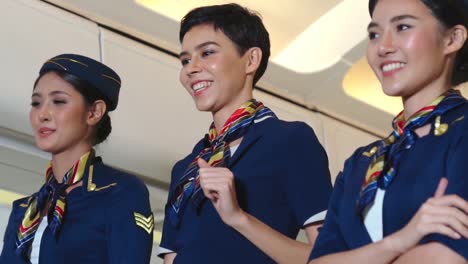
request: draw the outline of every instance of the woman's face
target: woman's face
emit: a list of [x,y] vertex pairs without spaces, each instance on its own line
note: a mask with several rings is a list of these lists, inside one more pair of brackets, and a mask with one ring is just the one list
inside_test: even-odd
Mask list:
[[444,50],[444,30],[439,22],[421,0],[379,0],[374,10],[372,20],[368,28],[369,38],[367,53],[368,62],[381,83],[383,90],[387,95],[407,98],[431,87],[444,82],[447,77],[447,57]]
[[70,150],[80,146],[90,146],[89,139],[92,129],[87,123],[87,119],[88,113],[83,96],[72,86],[61,78],[56,73],[50,72],[41,77],[33,91],[31,100],[30,122],[34,132],[37,147],[41,150],[55,154]]
[[215,30],[213,26],[203,24],[195,26],[188,31],[185,35],[182,42],[182,51],[180,55],[180,59],[182,66],[180,73],[180,81],[194,100],[197,108],[201,111],[208,111],[214,114],[220,111],[233,111],[250,98],[252,88],[247,86],[247,79],[246,66],[248,63],[247,55],[240,55],[234,43],[220,30]]

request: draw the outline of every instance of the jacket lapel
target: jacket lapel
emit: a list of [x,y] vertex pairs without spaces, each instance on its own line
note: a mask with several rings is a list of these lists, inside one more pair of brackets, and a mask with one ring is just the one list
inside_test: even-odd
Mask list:
[[267,127],[270,122],[274,122],[277,119],[271,118],[260,122],[254,123],[249,130],[245,135],[242,140],[238,148],[232,157],[230,158],[228,168],[232,168],[239,160],[264,134],[268,131]]

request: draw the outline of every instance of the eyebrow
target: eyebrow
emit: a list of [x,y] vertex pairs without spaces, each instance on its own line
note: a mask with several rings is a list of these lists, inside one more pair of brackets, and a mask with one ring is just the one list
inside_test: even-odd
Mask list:
[[[406,19],[410,19],[417,20],[418,18],[418,17],[411,15],[398,15],[400,16],[396,16],[392,18],[391,18],[390,22],[393,23]],[[367,28],[367,30],[368,30],[374,27],[378,27],[379,25],[378,23],[374,22],[370,22]]]
[[[217,42],[213,41],[209,41],[202,43],[196,46],[195,49],[196,50],[198,50],[204,47],[209,45],[213,45],[220,46]],[[179,58],[180,58],[184,56],[189,54],[188,53],[187,51],[183,51],[179,54]]]
[[[61,95],[61,94],[70,96],[67,92],[63,91],[55,90],[57,91],[53,91],[48,94],[51,95]],[[31,97],[42,97],[42,94],[38,93],[39,92],[34,92]]]

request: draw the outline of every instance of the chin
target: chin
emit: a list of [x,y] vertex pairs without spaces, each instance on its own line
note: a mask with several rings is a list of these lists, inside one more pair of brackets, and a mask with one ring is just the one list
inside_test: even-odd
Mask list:
[[41,140],[36,140],[36,147],[41,150],[45,152],[52,153],[53,153],[56,147],[54,146],[56,145],[50,142],[45,142]]
[[394,86],[396,85],[391,86],[383,84],[382,85],[382,91],[383,91],[385,95],[394,97],[398,97],[403,96],[404,88],[403,88],[399,86]]
[[195,105],[198,111],[205,112],[212,112],[213,107],[211,106],[214,106],[210,103],[204,102],[199,102],[195,101]]
[[54,148],[51,146],[44,145],[40,144],[36,144],[37,148],[41,150],[42,151],[50,153],[54,152]]

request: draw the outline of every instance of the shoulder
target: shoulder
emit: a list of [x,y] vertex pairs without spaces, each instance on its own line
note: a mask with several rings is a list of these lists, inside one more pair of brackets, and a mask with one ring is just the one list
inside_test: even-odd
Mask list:
[[103,163],[99,163],[94,165],[93,177],[90,174],[90,179],[87,180],[92,180],[92,184],[96,184],[96,188],[103,188],[108,187],[115,193],[119,193],[119,195],[129,195],[148,196],[148,190],[146,186],[143,181],[136,176],[127,172],[114,168]]
[[31,200],[33,196],[33,195],[26,197],[13,201],[11,210],[10,215],[8,227],[11,228],[15,228],[18,226],[22,219],[28,207],[30,199]]
[[29,202],[32,198],[34,194],[32,194],[32,195],[18,199],[14,201],[13,200],[12,207],[14,209],[20,207],[25,207],[27,206]]
[[133,215],[133,212],[138,212],[142,214],[147,215],[151,212],[150,197],[148,189],[142,180],[130,173],[109,166],[102,163],[95,165],[94,178],[92,183],[97,187],[93,190],[88,189],[88,193],[94,196],[96,202],[106,203],[108,209],[106,211],[114,217],[120,216],[125,217],[129,217]]
[[[181,171],[184,171],[188,166],[195,158],[204,148],[206,139],[202,137],[195,145],[192,150],[192,152],[187,155],[182,159],[176,162],[172,168],[172,178],[176,177],[175,175],[179,176],[180,178],[181,174]],[[174,180],[173,178],[172,181]]]
[[287,121],[276,119],[271,118],[255,125],[255,129],[264,130],[264,133],[270,137],[291,141],[292,140],[301,140],[305,139],[310,138],[316,139],[316,135],[312,127],[305,123],[301,121]]
[[343,170],[342,177],[346,178],[345,174],[346,175],[353,175],[352,171],[354,171],[354,169],[358,169],[363,167],[367,168],[368,164],[372,161],[374,156],[377,151],[380,144],[381,144],[381,140],[377,140],[367,145],[359,147],[345,160]]
[[458,131],[459,131],[464,134],[468,129],[468,101],[465,101],[462,105],[445,114],[441,119],[441,123],[446,123],[449,127],[450,128],[455,128],[457,132]]

